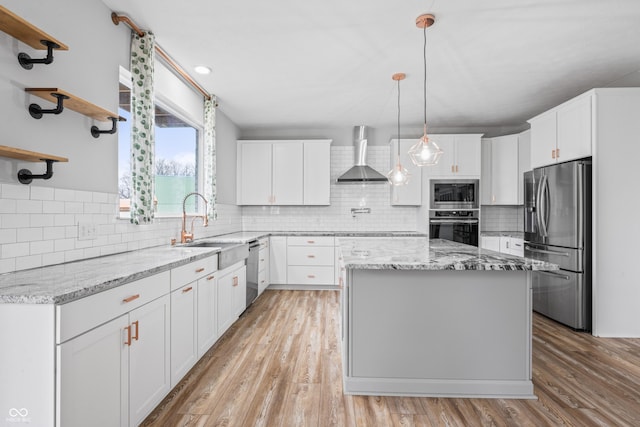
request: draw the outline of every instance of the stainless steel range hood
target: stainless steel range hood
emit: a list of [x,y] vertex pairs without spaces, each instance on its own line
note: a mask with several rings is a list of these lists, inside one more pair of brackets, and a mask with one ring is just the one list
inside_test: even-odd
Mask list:
[[354,161],[355,165],[338,177],[336,183],[341,184],[372,183],[388,183],[387,177],[367,165],[366,158],[367,144],[368,146],[367,135],[367,126],[355,126],[353,132],[354,156]]

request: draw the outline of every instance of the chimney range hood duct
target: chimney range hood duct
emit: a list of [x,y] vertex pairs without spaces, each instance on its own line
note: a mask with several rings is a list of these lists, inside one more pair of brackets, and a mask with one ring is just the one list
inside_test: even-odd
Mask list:
[[353,166],[339,177],[336,182],[339,184],[376,183],[389,183],[386,176],[378,172],[366,164],[366,154],[368,142],[367,139],[367,126],[355,126],[353,132],[354,156],[355,165]]

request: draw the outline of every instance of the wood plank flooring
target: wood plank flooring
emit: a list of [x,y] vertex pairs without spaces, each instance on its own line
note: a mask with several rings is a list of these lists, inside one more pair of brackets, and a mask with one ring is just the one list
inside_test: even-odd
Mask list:
[[339,338],[339,293],[335,291],[274,291],[268,290],[255,302],[144,422],[146,426],[417,426],[640,426],[640,339],[605,339],[574,332],[534,313],[533,344],[533,371],[534,391],[539,400],[465,399],[348,396],[342,394],[342,368]]

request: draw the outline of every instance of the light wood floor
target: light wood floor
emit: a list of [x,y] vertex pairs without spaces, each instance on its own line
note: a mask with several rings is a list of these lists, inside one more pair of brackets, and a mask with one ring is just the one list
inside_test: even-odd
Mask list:
[[334,291],[266,291],[243,315],[144,422],[146,426],[439,426],[640,426],[640,339],[603,339],[572,331],[538,315],[534,315],[533,342],[533,378],[537,400],[416,398],[348,396],[342,394],[340,345],[338,339],[339,317],[339,293]]

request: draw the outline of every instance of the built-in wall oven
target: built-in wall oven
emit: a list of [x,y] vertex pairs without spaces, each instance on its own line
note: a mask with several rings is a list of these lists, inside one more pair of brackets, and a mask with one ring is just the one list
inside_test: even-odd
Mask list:
[[479,219],[478,210],[461,210],[457,211],[451,210],[431,210],[429,221],[429,238],[433,239],[437,238],[449,240],[469,245],[478,246],[479,234]]
[[430,209],[465,210],[479,208],[479,180],[475,179],[430,179],[430,192],[431,196]]

